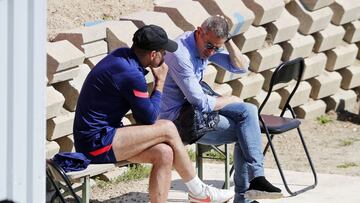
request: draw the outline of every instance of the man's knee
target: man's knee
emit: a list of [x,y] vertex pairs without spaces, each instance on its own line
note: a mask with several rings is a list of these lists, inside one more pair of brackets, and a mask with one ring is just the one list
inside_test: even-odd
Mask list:
[[168,120],[159,120],[153,125],[158,125],[155,127],[159,127],[157,128],[162,129],[162,132],[168,136],[169,136],[169,139],[173,138],[175,135],[175,137],[178,136],[178,132],[176,127],[174,123],[172,121]]
[[168,164],[172,165],[174,157],[174,153],[172,148],[169,145],[162,143],[155,146],[154,145],[153,151],[153,155],[152,160],[153,163]]
[[257,115],[258,113],[258,109],[256,105],[250,103],[244,102],[243,105],[245,108],[247,113],[249,113],[251,115]]

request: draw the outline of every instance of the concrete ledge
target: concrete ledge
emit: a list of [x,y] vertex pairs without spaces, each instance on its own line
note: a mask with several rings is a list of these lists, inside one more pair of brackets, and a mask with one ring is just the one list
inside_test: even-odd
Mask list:
[[280,60],[282,56],[283,52],[282,48],[278,45],[274,45],[269,47],[261,49],[251,52],[247,53],[248,58],[249,56],[250,61],[250,65],[249,69],[257,73],[266,70],[270,69],[279,65],[281,61]]
[[294,108],[295,114],[296,114],[298,118],[309,119],[314,119],[321,115],[325,114],[326,108],[326,104],[324,101],[320,100],[314,100],[305,104]]
[[79,65],[83,63],[85,57],[84,53],[77,48],[68,41],[65,40],[51,43],[47,43],[46,47],[47,57],[47,76],[50,82],[52,79],[52,75],[57,72],[66,70],[67,69],[72,68]]
[[55,89],[53,86],[50,86],[46,87],[46,119],[49,119],[54,117],[58,115],[65,101],[65,99],[61,93],[56,90]]
[[81,45],[92,42],[102,40],[106,38],[106,29],[103,25],[102,23],[96,25],[85,27],[81,27],[61,32],[54,39],[54,41],[68,40],[70,42],[79,49],[83,51],[81,47]]
[[138,12],[132,13],[128,15],[122,16],[121,15],[120,20],[129,20],[131,21],[139,28],[145,25],[154,24],[155,24],[161,27],[166,31],[168,36],[170,39],[174,39],[183,33],[183,30],[176,26],[175,24],[170,18],[167,14],[159,12],[149,11],[140,11]]
[[59,145],[60,147],[60,152],[74,152],[76,151],[74,145],[74,139],[72,133],[71,135],[65,136],[55,140]]
[[328,58],[326,65],[326,70],[331,71],[337,70],[353,64],[355,61],[358,50],[358,48],[355,44],[351,44],[343,43],[343,44],[339,46],[334,49],[325,52]]
[[231,93],[235,96],[238,96],[239,98],[244,99],[256,96],[260,92],[262,87],[265,80],[263,76],[261,74],[251,73],[250,74],[246,76],[236,80],[231,81],[228,83],[232,88],[233,92]]
[[208,65],[204,72],[203,78],[203,82],[204,81],[212,87],[214,84],[217,73],[217,71],[215,67],[216,66],[210,65]]
[[355,20],[359,18],[360,16],[360,2],[358,1],[341,0],[337,0],[332,4],[330,6],[334,14],[332,18],[331,22],[337,25],[341,25]]
[[46,141],[46,159],[54,158],[52,157],[60,151],[60,147],[57,142],[53,141]]
[[[280,111],[279,107],[281,99],[281,97],[279,93],[275,92],[273,92],[269,98],[266,104],[263,108],[261,112],[263,114],[268,114],[272,115],[276,114]],[[265,99],[267,92],[261,90],[260,93],[253,97],[247,100],[247,102],[251,103],[257,106],[258,108],[262,104]]]
[[105,57],[108,55],[106,54],[102,54],[104,55],[94,56],[96,57],[86,58],[84,62],[84,63],[88,65],[91,69],[95,67],[95,65]]
[[232,90],[231,86],[225,83],[223,84],[214,83],[213,90],[214,88],[214,91],[223,96],[228,96],[232,95]]
[[307,57],[312,53],[313,45],[314,47],[315,42],[314,38],[310,35],[306,36],[298,33],[296,33],[294,37],[288,41],[284,42],[280,44],[283,49],[282,61],[285,61],[294,59],[300,57],[306,58]]
[[302,80],[306,80],[320,75],[325,69],[326,64],[327,60],[327,56],[323,53],[318,53],[320,54],[314,54],[304,60],[305,64],[304,71],[303,75]]
[[327,106],[326,111],[334,110],[336,111],[340,111],[345,110],[350,112],[353,110],[355,103],[356,105],[357,96],[354,90],[346,90],[340,89],[338,92],[331,96],[327,97],[323,99]]
[[334,2],[336,1],[334,0],[301,0],[301,2],[307,10],[314,11],[324,7],[326,7],[330,5]]
[[300,23],[298,19],[292,15],[286,10],[284,10],[281,15],[279,19],[273,22],[264,25],[268,34],[268,38],[267,41],[272,43],[273,44],[274,44],[288,40],[295,36],[300,25]]
[[243,53],[245,53],[256,50],[261,48],[265,41],[265,39],[267,34],[266,30],[262,27],[261,26],[257,27],[251,25],[247,31],[232,38],[232,39],[237,46],[241,51]]
[[247,75],[249,73],[240,74],[234,73],[230,73],[232,72],[227,71],[219,66],[215,64],[211,64],[216,68],[217,72],[215,81],[218,83],[223,83],[234,80]]
[[[106,28],[106,36],[107,34],[106,40],[108,44],[108,47],[109,53],[114,50],[121,47],[131,47],[132,43],[132,39],[133,35],[128,33],[135,33],[138,28],[137,28],[133,22],[129,21],[107,21],[104,25]],[[126,30],[126,32],[123,31]]]
[[107,54],[108,52],[108,45],[106,41],[104,40],[99,40],[101,41],[90,42],[92,43],[83,44],[82,47],[84,51],[85,55],[86,58],[90,57],[99,56],[97,55]]
[[328,26],[331,20],[333,14],[332,10],[328,7],[326,7],[319,9],[315,11],[309,11],[305,8],[303,7],[302,2],[301,4],[299,0],[294,0],[292,1],[286,5],[287,10],[293,15],[299,19],[300,23],[299,32],[305,35],[311,34],[324,29]]
[[253,24],[257,26],[265,24],[274,21],[278,19],[285,8],[285,5],[283,1],[273,0],[243,0],[244,4],[251,10],[253,11],[255,15],[255,19],[253,23]]
[[70,80],[76,77],[78,77],[77,76],[79,72],[79,68],[78,66],[70,69],[69,69],[54,73],[54,74],[49,76],[49,84],[54,84],[56,83],[65,81]]
[[311,85],[312,86],[312,90],[310,96],[313,99],[320,99],[331,95],[336,93],[339,90],[342,78],[340,74],[336,72],[330,72],[324,71],[321,75],[314,78],[309,79],[308,81]]
[[343,25],[346,31],[344,38],[345,41],[349,43],[352,43],[360,41],[360,20],[357,20]]
[[54,118],[47,120],[47,140],[54,140],[68,135],[73,133],[73,122],[75,114],[74,112],[69,112],[64,109],[60,110],[60,115],[59,115]]
[[65,98],[64,108],[68,110],[69,111],[75,111],[77,103],[78,98],[83,84],[87,76],[90,71],[90,68],[85,64],[84,64],[79,67],[79,73],[77,77],[76,77],[72,80],[58,83],[53,85],[55,89],[62,93]]
[[234,36],[242,33],[246,32],[253,22],[255,18],[255,16],[253,12],[245,6],[245,5],[242,1],[232,0],[225,0],[227,1],[219,0],[211,0],[213,1],[205,0],[198,0],[201,4],[207,11],[210,15],[215,15],[219,14],[224,16],[228,19],[230,26],[230,35]]
[[196,1],[186,0],[187,1],[181,0],[172,0],[171,2],[167,2],[160,4],[159,4],[154,7],[154,11],[166,13],[172,20],[176,25],[184,31],[192,31],[202,24],[204,20],[208,18],[210,15],[201,5],[200,3]]
[[358,60],[357,63],[346,68],[344,68],[338,71],[342,77],[341,86],[342,88],[347,90],[355,88],[360,86],[360,64]]
[[342,26],[338,26],[331,24],[329,24],[327,28],[321,31],[317,32],[313,35],[315,39],[314,53],[315,52],[321,52],[334,48],[339,45],[340,45],[345,34],[345,30]]
[[[294,107],[299,106],[303,104],[307,103],[310,98],[311,86],[308,82],[304,81],[302,81],[299,86],[293,97],[290,102],[290,106]],[[277,90],[281,97],[281,102],[279,106],[281,109],[284,108],[286,102],[291,92],[294,88],[295,87],[295,83],[293,84],[288,86]]]

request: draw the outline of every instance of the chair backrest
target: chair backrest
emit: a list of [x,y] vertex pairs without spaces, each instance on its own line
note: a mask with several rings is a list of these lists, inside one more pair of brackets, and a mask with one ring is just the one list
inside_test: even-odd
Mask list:
[[302,58],[295,58],[297,59],[290,60],[282,63],[277,67],[272,75],[270,82],[269,89],[267,95],[264,100],[261,104],[259,108],[259,113],[260,115],[261,111],[265,105],[269,98],[273,90],[273,87],[277,84],[284,83],[288,83],[293,80],[297,81],[285,102],[283,106],[280,116],[283,116],[287,108],[288,109],[292,111],[292,110],[289,104],[291,99],[296,91],[301,81],[304,69],[304,59]]

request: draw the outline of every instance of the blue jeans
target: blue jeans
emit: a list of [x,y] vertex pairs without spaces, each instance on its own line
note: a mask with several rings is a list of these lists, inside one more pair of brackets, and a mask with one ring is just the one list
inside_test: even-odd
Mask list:
[[249,186],[249,181],[258,176],[264,176],[262,145],[261,133],[259,123],[257,107],[253,104],[242,102],[244,103],[234,103],[227,105],[222,109],[220,111],[220,121],[216,130],[206,134],[196,143],[206,144],[210,145],[235,143],[234,152],[234,160],[235,170],[234,174],[235,192],[239,198],[242,196]]

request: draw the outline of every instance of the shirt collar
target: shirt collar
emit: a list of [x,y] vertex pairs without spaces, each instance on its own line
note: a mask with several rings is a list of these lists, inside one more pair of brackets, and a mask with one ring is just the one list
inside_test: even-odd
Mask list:
[[193,31],[190,35],[190,37],[188,39],[188,44],[189,44],[191,49],[190,49],[193,55],[194,56],[198,58],[200,58],[199,52],[197,46],[196,47],[195,35],[195,31]]

